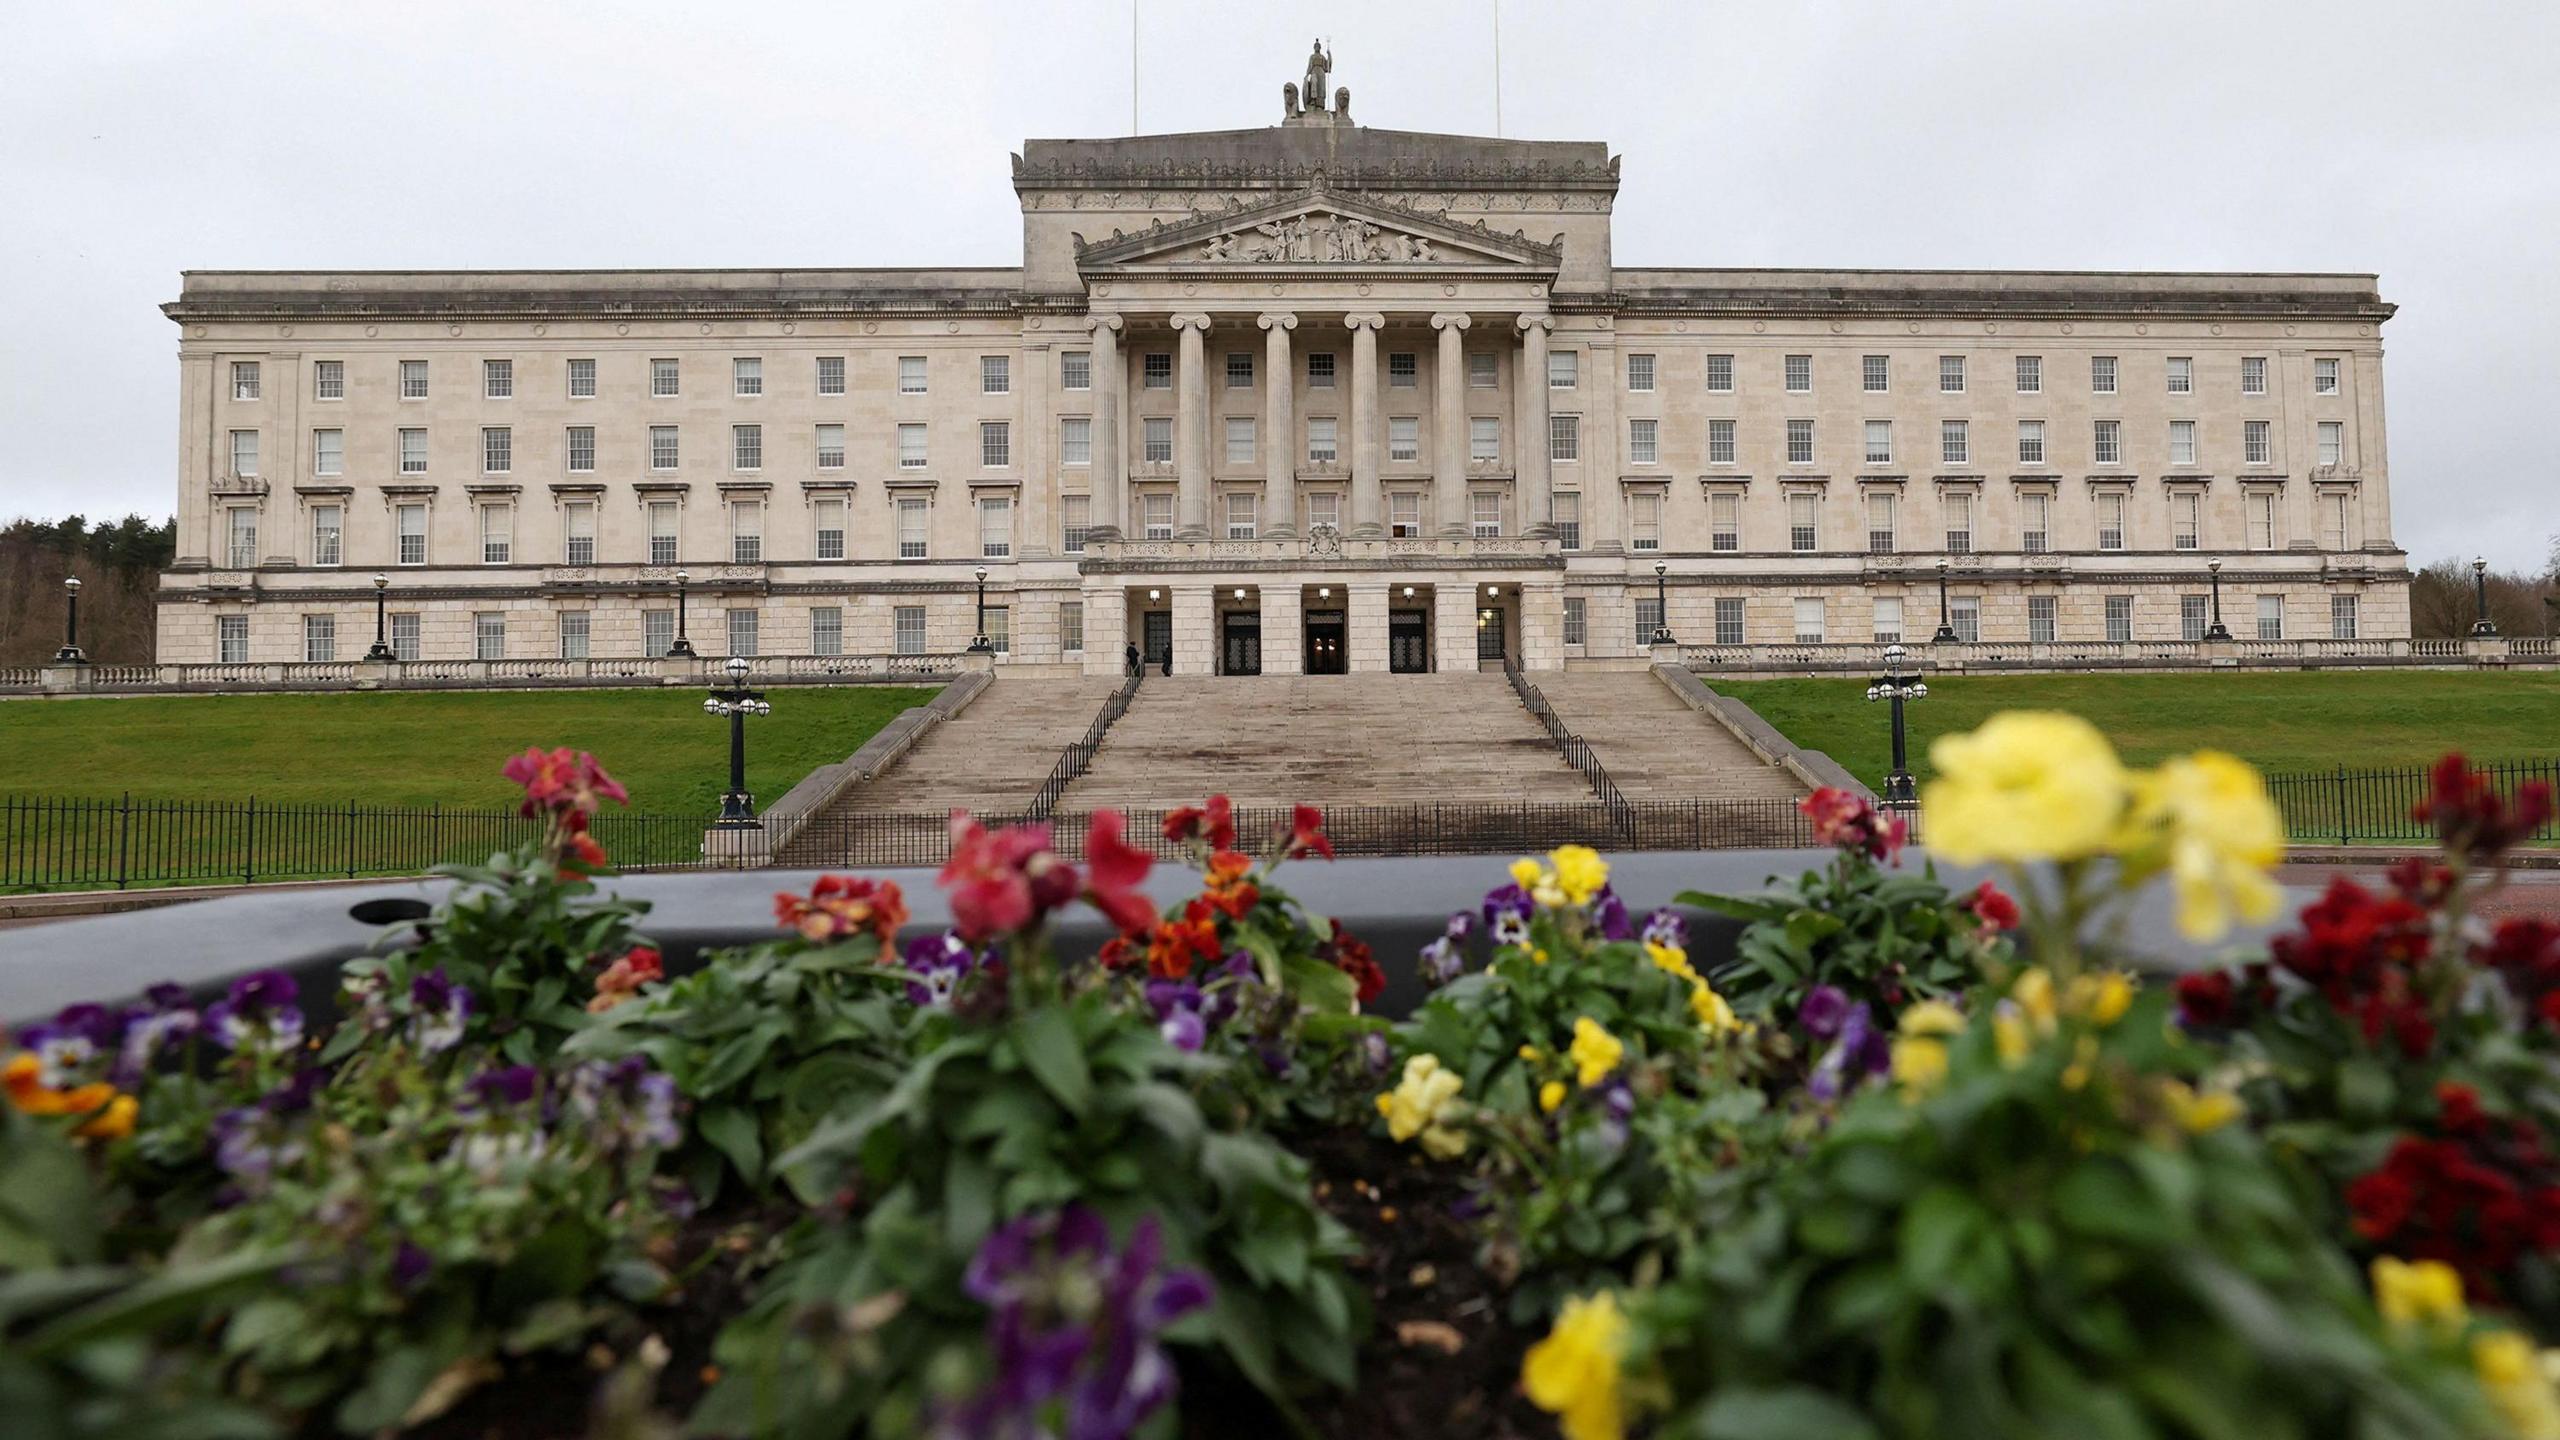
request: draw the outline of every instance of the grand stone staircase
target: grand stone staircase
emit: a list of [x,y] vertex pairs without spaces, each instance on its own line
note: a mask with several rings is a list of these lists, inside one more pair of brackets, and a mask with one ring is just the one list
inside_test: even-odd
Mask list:
[[1804,794],[1804,787],[1791,773],[1766,763],[1716,720],[1694,711],[1650,672],[1638,670],[1542,673],[1532,677],[1566,727],[1587,741],[1614,782],[1630,801],[1793,800]]

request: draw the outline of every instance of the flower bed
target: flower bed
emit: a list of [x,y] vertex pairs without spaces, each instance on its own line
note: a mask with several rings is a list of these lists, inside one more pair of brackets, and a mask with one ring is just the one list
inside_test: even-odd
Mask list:
[[[2425,809],[2446,850],[2375,895],[2343,880],[2260,957],[2146,986],[2121,924],[2133,893],[2165,881],[2192,937],[2272,916],[2281,837],[2256,775],[2210,753],[2131,773],[2084,723],[2017,714],[1939,744],[1925,804],[1937,854],[2005,866],[2005,883],[1954,891],[1902,855],[1902,824],[1837,791],[1804,802],[1832,861],[1756,895],[1619,896],[1604,857],[1575,845],[1524,860],[1418,955],[1385,957],[1286,889],[1290,870],[1331,857],[1318,812],[1248,835],[1222,797],[1164,822],[1201,884],[1161,912],[1138,889],[1154,862],[1103,814],[1071,863],[1039,826],[992,831],[955,815],[947,933],[917,933],[895,883],[842,875],[776,899],[776,937],[669,976],[638,908],[602,892],[590,817],[622,793],[590,756],[531,750],[508,767],[545,839],[465,871],[447,903],[344,969],[329,1031],[309,1034],[291,976],[251,974],[200,1011],[169,990],[26,1029],[0,1076],[0,1413],[33,1436],[1154,1436],[1191,1435],[1705,1437],[2560,1435],[2538,1345],[2560,1335],[2560,927],[2467,917],[2549,795],[2502,803],[2450,759]],[[1732,966],[1702,971],[1673,901],[1746,922]],[[1119,931],[1092,962],[1062,959],[1053,923],[1083,905]],[[1393,1023],[1364,1010],[1405,963],[1431,991]]]

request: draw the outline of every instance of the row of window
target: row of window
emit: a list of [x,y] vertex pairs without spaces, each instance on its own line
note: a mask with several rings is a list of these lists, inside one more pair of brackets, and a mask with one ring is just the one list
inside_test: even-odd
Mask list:
[[[480,398],[505,401],[517,397],[516,365],[512,359],[482,359]],[[317,401],[338,401],[347,398],[346,362],[342,360],[313,361],[312,394]],[[762,357],[734,357],[731,361],[731,396],[754,399],[765,394],[765,373]],[[573,400],[598,397],[598,361],[590,357],[565,360],[564,393]],[[682,394],[682,361],[673,357],[655,357],[648,361],[648,393],[654,397],[673,397]],[[398,396],[403,400],[425,400],[431,396],[431,361],[420,359],[398,361]],[[999,354],[978,356],[979,392],[991,396],[1011,393],[1012,356]],[[821,395],[846,395],[846,358],[842,356],[814,356],[814,390]],[[262,363],[237,359],[231,363],[231,394],[235,401],[256,401],[262,395]],[[929,356],[902,356],[897,359],[897,390],[903,395],[929,392]]]
[[[1793,642],[1816,645],[1831,640],[1824,596],[1791,597]],[[1713,644],[1746,644],[1746,598],[1714,597],[1711,605]],[[1876,644],[1906,643],[1904,599],[1879,595],[1871,603],[1871,639]],[[1961,642],[1981,641],[1981,596],[1952,594],[1947,601],[1947,624]],[[2058,638],[2058,596],[2027,596],[2027,642],[2054,643]],[[2134,596],[2110,595],[2103,597],[2104,640],[2127,644],[2134,639]],[[2181,639],[2192,642],[2204,639],[2212,619],[2210,594],[2179,595]],[[2279,593],[2255,596],[2255,639],[2284,640],[2285,597]],[[2351,594],[2329,595],[2329,634],[2332,639],[2358,639],[2359,597]],[[1660,604],[1652,596],[1637,596],[1633,606],[1632,640],[1638,648],[1648,645],[1663,623]],[[1587,609],[1582,596],[1564,597],[1563,644],[1579,647],[1588,643]]]
[[[302,617],[304,661],[323,663],[339,660],[339,626],[335,615],[306,612]],[[722,613],[726,655],[753,657],[760,653],[761,611],[731,608]],[[555,614],[558,657],[564,659],[592,659],[592,614],[585,611],[562,611]],[[473,614],[473,659],[485,660],[516,659],[508,654],[507,612],[490,611]],[[843,655],[843,608],[820,605],[809,610],[810,654],[825,656]],[[235,614],[217,617],[217,658],[222,664],[250,662],[250,616]],[[387,642],[397,660],[421,660],[422,616],[414,612],[393,612],[386,616]],[[894,653],[908,655],[926,654],[926,611],[924,606],[899,606],[893,612]],[[653,657],[666,655],[678,634],[675,610],[643,610],[641,655]],[[986,634],[997,653],[1010,653],[1009,607],[985,607]],[[1081,602],[1061,606],[1061,638],[1071,652],[1082,649]]]

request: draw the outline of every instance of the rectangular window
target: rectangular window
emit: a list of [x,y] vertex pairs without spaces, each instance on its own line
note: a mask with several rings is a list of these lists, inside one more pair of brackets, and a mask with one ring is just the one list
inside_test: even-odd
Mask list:
[[672,471],[678,468],[680,455],[678,427],[673,425],[659,425],[649,427],[650,449],[650,468],[654,471]]
[[1259,494],[1246,491],[1232,491],[1225,496],[1226,521],[1225,528],[1226,538],[1230,540],[1252,540],[1258,536]]
[[2117,394],[2118,365],[2116,356],[2093,356],[2091,362],[2091,392],[2097,394]]
[[221,663],[239,664],[248,662],[248,617],[244,615],[223,615],[217,617],[218,637],[218,658]]
[[1419,417],[1399,416],[1388,418],[1388,458],[1392,461],[1417,461],[1419,457]]
[[1713,603],[1715,644],[1736,645],[1745,643],[1745,600],[1740,597],[1717,597]]
[[1864,393],[1888,393],[1890,386],[1890,368],[1889,357],[1881,355],[1867,355],[1862,357],[1862,389]]
[[751,657],[759,654],[760,612],[752,609],[730,609],[725,612],[727,652],[730,656]]
[[2050,548],[2050,496],[2038,491],[2022,493],[2019,497],[2021,520],[2021,548],[2024,553],[2033,554],[2046,553]]
[[1010,393],[1010,357],[1006,355],[985,355],[981,357],[981,389],[983,395],[1002,395]]
[[1059,498],[1062,530],[1061,542],[1062,552],[1069,554],[1082,554],[1091,530],[1091,497],[1086,495],[1064,495]]
[[820,498],[812,505],[813,558],[824,561],[846,559],[849,502],[841,498]]
[[512,466],[511,427],[483,427],[483,473],[494,474],[510,473]]
[[[1225,372],[1227,389],[1248,389],[1252,387],[1254,376],[1254,354],[1249,351],[1229,351],[1225,357]],[[1409,368],[1411,359],[1410,355],[1395,357],[1406,361]],[[1411,384],[1410,378],[1403,383]]]
[[335,360],[314,361],[314,399],[322,401],[342,400],[345,395],[345,369],[343,361]]
[[679,560],[679,504],[671,500],[655,500],[647,503],[649,563],[659,566],[673,565]]
[[1338,491],[1316,491],[1308,493],[1307,500],[1310,528],[1320,527],[1339,530],[1342,494]]
[[1713,464],[1733,464],[1736,459],[1736,421],[1729,419],[1712,419],[1708,421],[1709,451],[1708,460]]
[[761,424],[739,424],[733,426],[733,469],[741,472],[760,470],[762,463]]
[[1551,415],[1549,421],[1550,461],[1579,461],[1579,415]]
[[2105,638],[2112,643],[2129,643],[2133,638],[2133,597],[2129,595],[2111,595],[2104,598]]
[[2050,595],[2030,595],[2028,599],[2028,639],[2033,643],[2049,644],[2055,642],[2057,630],[2057,598]]
[[2179,597],[2180,607],[2181,639],[2194,642],[2203,640],[2208,628],[2208,595],[2183,595]]
[[1568,552],[1581,550],[1580,514],[1579,493],[1558,493],[1550,496],[1551,521],[1556,532],[1560,549]]
[[2358,597],[2351,594],[2336,594],[2329,597],[2331,639],[2352,640],[2358,638]]
[[1568,646],[1581,646],[1587,644],[1587,606],[1585,597],[1577,596],[1563,597],[1563,632],[1562,643]]
[[230,436],[231,474],[244,479],[257,477],[260,472],[260,432],[253,430],[232,430]]
[[2283,624],[2284,604],[2282,595],[2263,594],[2256,597],[2256,638],[2260,640],[2283,640]]
[[559,657],[568,660],[585,660],[591,655],[591,615],[585,611],[565,611],[558,614],[558,637]]
[[1060,460],[1064,466],[1089,466],[1092,461],[1092,422],[1089,416],[1062,417],[1060,435]]
[[1656,635],[1663,627],[1662,604],[1654,595],[1644,594],[1635,598],[1633,604],[1634,644],[1640,651],[1651,645]]
[[2095,495],[2097,518],[2098,548],[2104,552],[2125,549],[2125,530],[2124,525],[2126,496],[2120,491],[2106,491]]
[[733,394],[740,398],[754,398],[763,395],[763,381],[760,357],[733,357]]
[[1091,355],[1088,350],[1061,351],[1061,364],[1060,381],[1062,391],[1089,391],[1092,387]]
[[2263,420],[2244,421],[2244,462],[2253,465],[2265,465],[2271,463],[2272,456],[2271,437],[2271,422]]
[[303,617],[304,639],[304,661],[311,663],[327,663],[335,660],[335,616],[321,614],[307,614]]
[[1389,494],[1390,532],[1392,536],[1400,538],[1418,537],[1421,533],[1421,496],[1419,491],[1396,491]]
[[1657,551],[1661,549],[1663,495],[1659,491],[1644,490],[1631,493],[1628,498],[1630,521],[1630,549],[1638,551]]
[[343,431],[338,429],[320,429],[313,432],[313,474],[318,477],[334,477],[343,473]]
[[1550,389],[1574,389],[1578,382],[1578,352],[1567,350],[1551,350],[1548,357],[1548,376]]
[[642,611],[643,629],[643,654],[650,657],[663,656],[671,649],[675,635],[675,619],[673,610],[654,609]]
[[927,394],[927,356],[900,356],[897,361],[898,375],[898,392],[902,394]]
[[2095,465],[2116,465],[2122,463],[2121,444],[2121,422],[2116,420],[2098,420],[2093,422],[2092,460]]
[[1794,640],[1800,644],[1823,644],[1825,637],[1825,601],[1820,597],[1798,597],[1793,600],[1794,624]]
[[2038,420],[2023,420],[2018,422],[2018,459],[2020,463],[2040,466],[2046,463],[2045,436],[2045,422]]
[[2267,362],[2265,357],[2244,357],[2241,361],[2241,392],[2245,395],[2261,395],[2267,393]]
[[2315,395],[2334,395],[2340,393],[2340,361],[2336,358],[2321,357],[2313,359],[2313,386]]
[[1790,550],[1796,552],[1814,552],[1818,546],[1818,519],[1819,495],[1811,491],[1798,491],[1787,495]]
[[513,506],[497,504],[479,507],[481,540],[484,564],[500,565],[511,563]]
[[846,367],[845,356],[822,356],[815,359],[815,381],[816,393],[822,395],[842,395],[846,393]]
[[1143,538],[1150,540],[1169,540],[1173,536],[1175,495],[1171,492],[1155,491],[1146,493],[1140,497],[1143,529]]
[[484,399],[503,400],[513,398],[513,382],[512,361],[492,359],[483,361],[484,379]]
[[1734,389],[1734,357],[1730,354],[1711,354],[1706,357],[1706,389],[1711,393],[1731,393]]
[[[1226,462],[1231,465],[1250,465],[1256,461],[1256,419],[1248,416],[1225,416],[1225,440]],[[1398,453],[1395,448],[1395,421],[1390,420],[1390,458],[1413,459],[1412,453]]]
[[590,473],[596,469],[595,430],[593,426],[573,426],[566,429],[566,470],[572,473]]
[[1711,550],[1719,552],[1739,552],[1739,515],[1741,496],[1728,490],[1709,495],[1710,533]]
[[258,562],[258,512],[250,506],[236,506],[225,510],[227,526],[227,557],[230,568],[243,569],[254,567]]
[[402,360],[399,366],[400,398],[407,400],[428,398],[429,388],[428,362],[423,360]]
[[2176,466],[2191,466],[2197,463],[2196,434],[2196,422],[2191,420],[2174,420],[2169,423],[2169,464]]
[[732,544],[732,564],[756,564],[762,561],[762,551],[764,506],[761,500],[734,500],[729,505],[729,525]]
[[1480,389],[1496,388],[1498,381],[1497,357],[1491,352],[1471,352],[1467,359],[1467,383],[1469,388]]
[[898,556],[902,559],[926,558],[928,552],[927,531],[927,502],[921,497],[901,497],[896,501],[895,510]]
[[505,612],[475,612],[474,617],[474,657],[482,662],[505,659]]
[[1142,451],[1141,458],[1145,463],[1170,464],[1173,459],[1173,423],[1171,417],[1144,417],[1141,427]]
[[1658,463],[1658,421],[1650,418],[1629,420],[1629,459],[1632,464],[1649,465]]
[[421,656],[421,617],[414,612],[389,614],[388,619],[390,646],[396,659],[406,662],[418,660]]
[[596,361],[591,358],[575,358],[567,360],[567,393],[570,398],[593,398],[597,395],[596,380]]
[[1789,465],[1808,465],[1814,462],[1815,421],[1808,419],[1791,419],[1786,422],[1786,458]]
[[821,470],[840,470],[846,465],[845,426],[839,422],[815,425],[814,442],[815,467]]
[[1867,495],[1867,551],[1872,554],[1891,554],[1895,548],[1895,497],[1890,491],[1877,490]]
[[1980,598],[1975,596],[1956,596],[1949,600],[1949,625],[1956,633],[1957,639],[1963,643],[1980,643]]
[[1496,490],[1477,490],[1470,494],[1470,522],[1472,535],[1477,538],[1494,538],[1502,535],[1501,507],[1501,493]]
[[1060,603],[1058,614],[1058,625],[1061,651],[1067,654],[1080,654],[1085,648],[1083,605],[1079,600]]
[[2169,496],[2172,524],[2173,548],[2179,550],[2196,550],[2200,543],[2200,497],[2195,491],[2175,491]]
[[1390,388],[1415,388],[1418,383],[1418,358],[1413,352],[1396,352],[1388,355],[1388,375]]
[[1966,357],[1959,355],[1941,355],[1939,362],[1939,387],[1942,394],[1960,394],[1966,391]]
[[2166,362],[2166,382],[2167,394],[2188,394],[2193,392],[2193,362],[2191,357],[2169,357]]
[[1498,461],[1500,457],[1500,430],[1498,417],[1476,416],[1469,419],[1469,457],[1475,461]]
[[587,566],[595,563],[596,524],[596,504],[588,501],[568,501],[562,507],[564,544],[563,563],[574,566]]
[[2332,491],[2319,497],[2323,549],[2335,551],[2346,549],[2348,541],[2349,495],[2346,491]]
[[2322,421],[2316,426],[2317,464],[2326,467],[2333,467],[2342,463],[2343,451],[2343,422]]
[[680,394],[680,363],[678,359],[669,357],[657,357],[650,360],[650,392],[653,397],[662,398],[675,397]]
[[1880,420],[1869,420],[1864,423],[1864,456],[1866,464],[1887,464],[1892,462],[1892,422]]
[[2278,538],[2276,522],[2278,492],[2262,489],[2249,492],[2246,496],[2249,549],[2268,550],[2277,548]]
[[981,439],[981,468],[998,469],[1007,468],[1010,464],[1010,426],[1008,421],[985,421],[980,423]]
[[981,554],[985,558],[1010,558],[1011,552],[1012,503],[1010,497],[990,496],[980,498],[978,506]]
[[1899,644],[1903,638],[1903,602],[1899,596],[1878,596],[1873,603],[1872,641],[1881,644]]
[[928,460],[927,427],[920,423],[902,423],[897,426],[897,464],[901,469],[921,469],[926,467]]
[[1969,423],[1964,420],[1941,420],[1941,459],[1943,464],[1952,465],[1970,464]]
[[1809,393],[1812,388],[1812,357],[1808,355],[1788,355],[1784,357],[1784,376],[1785,390],[1789,393]]
[[1630,354],[1627,358],[1628,389],[1633,392],[1650,392],[1655,390],[1656,357],[1651,354]]
[[1336,356],[1329,352],[1312,352],[1307,357],[1307,383],[1311,389],[1334,388],[1336,375]]
[[994,654],[1010,654],[1010,606],[991,605],[985,608],[985,626],[990,648]]
[[2020,355],[2015,358],[2016,386],[2017,393],[2024,394],[2042,393],[2041,357],[2034,355]]
[[[1307,461],[1312,464],[1333,464],[1338,458],[1337,423],[1336,417],[1318,416],[1307,420]],[[1168,432],[1167,441],[1169,459],[1170,436]]]
[[233,395],[234,401],[254,401],[259,399],[261,390],[260,371],[260,361],[233,361],[231,365]]
[[312,563],[316,566],[337,566],[343,562],[343,509],[336,504],[325,504],[312,507]]
[[1947,551],[1952,554],[1967,554],[1972,553],[1974,496],[1970,490],[1957,489],[1944,492],[1942,500]]
[[395,507],[395,530],[397,563],[406,566],[424,565],[427,558],[427,507],[423,504],[402,504]]

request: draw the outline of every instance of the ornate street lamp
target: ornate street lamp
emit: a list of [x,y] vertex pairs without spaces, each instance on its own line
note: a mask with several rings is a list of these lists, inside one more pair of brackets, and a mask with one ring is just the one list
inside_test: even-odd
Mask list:
[[376,636],[364,659],[374,662],[387,662],[396,659],[395,653],[387,643],[387,588],[390,583],[386,574],[376,573],[370,579],[376,591]]
[[974,572],[976,583],[976,621],[974,638],[968,649],[970,653],[991,653],[993,649],[990,638],[987,632],[985,586],[989,572],[985,566],[979,565]]
[[2470,633],[2476,637],[2496,637],[2499,632],[2488,611],[2485,578],[2487,563],[2485,556],[2475,556],[2472,564],[2475,574],[2475,620]]
[[1668,626],[1667,598],[1666,585],[1667,563],[1658,559],[1653,566],[1657,582],[1657,623],[1650,640],[1650,644],[1659,645],[1674,643],[1673,636]]
[[1890,702],[1892,768],[1885,780],[1882,804],[1889,809],[1910,809],[1916,807],[1916,786],[1907,764],[1906,702],[1927,698],[1928,689],[1917,673],[1906,667],[1906,648],[1895,643],[1884,650],[1884,674],[1866,689],[1867,700]]
[[687,632],[687,599],[689,583],[689,572],[679,569],[674,575],[677,589],[676,635],[667,652],[668,657],[692,657],[697,653],[690,644]]
[[1952,643],[1959,638],[1952,627],[1949,612],[1948,581],[1950,561],[1942,556],[1936,561],[1937,584],[1940,609],[1940,622],[1933,637],[1933,643]]
[[703,703],[706,714],[728,718],[730,726],[729,787],[722,797],[720,816],[713,829],[762,829],[745,782],[745,720],[749,715],[766,716],[772,712],[761,691],[747,689],[744,683],[750,667],[746,658],[733,656],[724,663],[728,682],[725,688],[715,687]]
[[56,663],[76,665],[87,663],[87,658],[78,643],[78,622],[77,601],[82,582],[75,577],[68,577],[63,581],[66,603],[65,639],[54,658]]
[[2223,565],[2222,558],[2216,557],[2207,562],[2211,585],[2211,622],[2203,637],[2206,641],[2227,642],[2233,638],[2223,622],[2219,593],[2219,575]]

